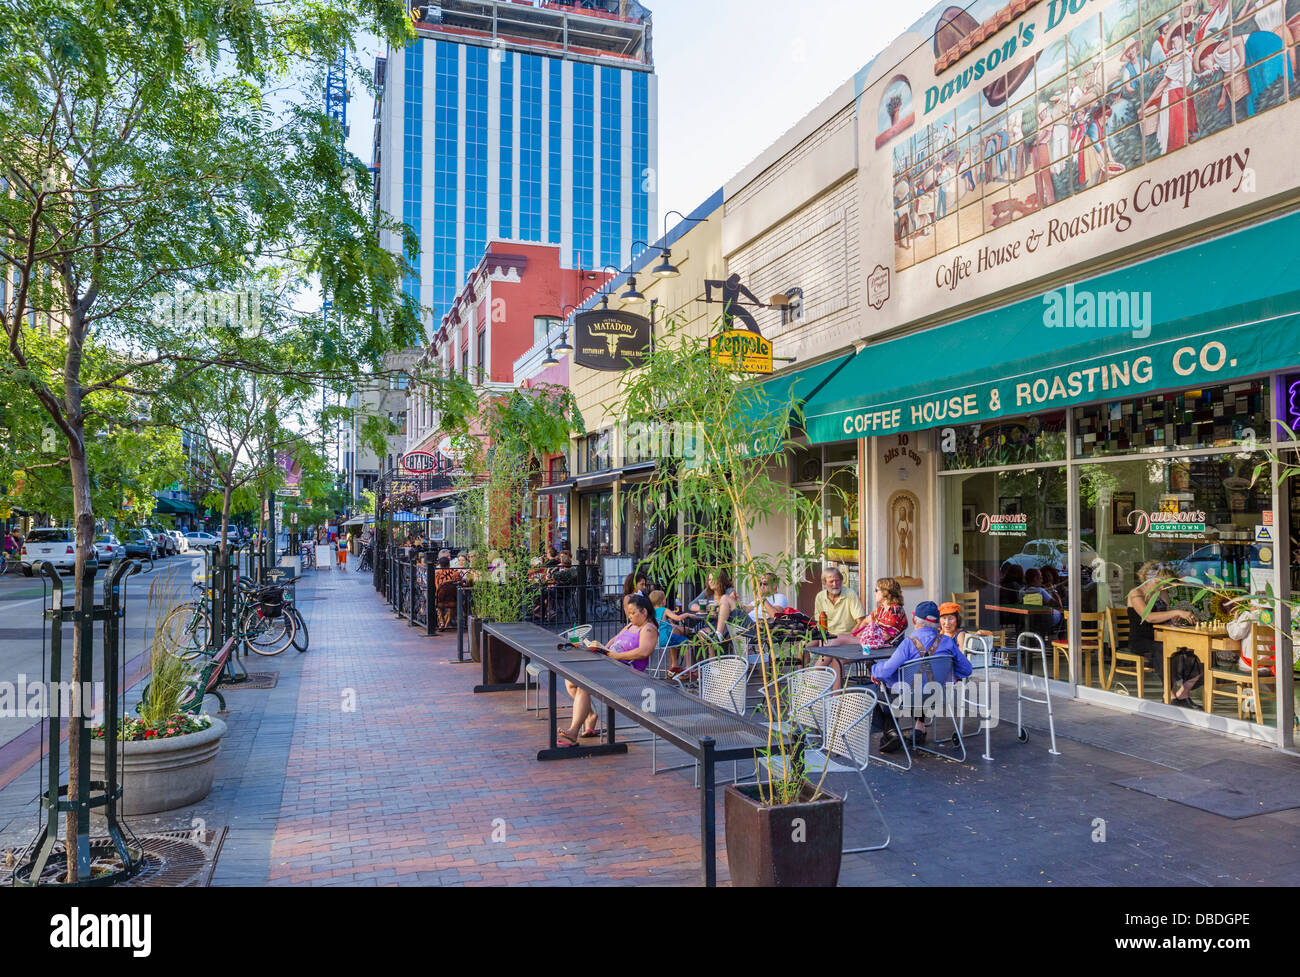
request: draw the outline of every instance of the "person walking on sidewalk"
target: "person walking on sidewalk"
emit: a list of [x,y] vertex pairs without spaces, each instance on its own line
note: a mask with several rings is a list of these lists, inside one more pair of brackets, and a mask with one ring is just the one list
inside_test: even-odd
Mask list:
[[348,544],[346,534],[340,533],[338,537],[337,546],[337,565],[340,570],[345,570]]

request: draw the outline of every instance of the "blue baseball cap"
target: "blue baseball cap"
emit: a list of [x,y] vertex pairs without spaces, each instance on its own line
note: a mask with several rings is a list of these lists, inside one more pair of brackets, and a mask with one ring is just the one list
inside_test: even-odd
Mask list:
[[935,624],[939,624],[939,610],[937,605],[932,601],[924,601],[917,605],[914,614],[915,618],[926,623]]

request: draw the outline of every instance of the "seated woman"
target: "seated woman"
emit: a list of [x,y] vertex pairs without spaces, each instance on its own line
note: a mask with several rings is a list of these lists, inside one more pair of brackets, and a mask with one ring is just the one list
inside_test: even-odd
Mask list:
[[457,587],[462,575],[461,571],[451,568],[451,560],[444,555],[438,559],[438,567],[434,573],[434,590],[438,624],[438,632],[450,630],[452,616],[455,612],[457,599]]
[[939,629],[941,634],[953,638],[959,649],[965,651],[964,641],[968,635],[992,637],[994,632],[983,630],[968,631],[961,628],[961,610],[960,605],[952,602],[945,602],[939,606]]
[[[863,623],[851,633],[838,635],[826,641],[825,645],[858,645],[865,651],[890,647],[907,628],[907,618],[904,608],[900,584],[892,576],[877,579],[875,587],[876,606]],[[820,666],[828,666],[834,668],[837,674],[836,689],[841,685],[843,664],[837,659],[822,656],[816,663]]]
[[[655,624],[654,609],[649,599],[643,595],[634,593],[624,598],[624,612],[629,624],[605,646],[598,642],[586,641],[586,647],[591,650],[605,653],[609,658],[624,662],[638,671],[644,672],[658,643],[658,630]],[[597,728],[598,716],[592,707],[589,693],[566,680],[566,687],[573,700],[572,724],[568,729],[556,731],[563,742],[558,745],[576,745],[580,738],[598,737],[602,732]]]
[[738,607],[738,599],[727,570],[719,570],[708,575],[708,587],[690,604],[690,610],[697,614],[712,614],[715,610],[717,619],[714,625],[717,635],[724,641],[729,641],[728,620]]
[[[1193,624],[1197,617],[1190,611],[1179,609],[1170,610],[1160,592],[1168,582],[1177,579],[1172,570],[1152,560],[1141,566],[1138,574],[1139,584],[1129,592],[1127,599],[1130,628],[1129,650],[1142,655],[1157,674],[1163,676],[1163,644],[1155,638],[1153,625],[1171,623]],[[1170,685],[1173,689],[1173,704],[1186,708],[1195,708],[1188,693],[1203,679],[1190,664],[1183,661],[1182,666],[1171,670]],[[1198,666],[1194,656],[1187,656]]]

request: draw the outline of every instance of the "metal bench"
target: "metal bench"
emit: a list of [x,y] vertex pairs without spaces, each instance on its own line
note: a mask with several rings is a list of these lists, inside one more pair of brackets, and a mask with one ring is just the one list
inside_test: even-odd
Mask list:
[[700,766],[701,858],[704,885],[716,885],[716,763],[752,758],[758,751],[766,752],[772,745],[771,733],[765,725],[709,703],[672,684],[585,649],[558,643],[556,635],[532,623],[486,624],[484,631],[518,651],[526,660],[540,664],[548,672],[547,687],[548,716],[546,745],[536,754],[539,762],[626,753],[628,743],[616,741],[616,723],[611,715],[604,725],[603,741],[593,745],[557,746],[557,678],[565,679],[605,703],[613,715],[622,715],[696,759]]

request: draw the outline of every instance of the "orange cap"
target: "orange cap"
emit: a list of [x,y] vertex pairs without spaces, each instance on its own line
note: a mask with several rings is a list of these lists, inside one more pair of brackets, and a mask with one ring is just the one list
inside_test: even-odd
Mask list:
[[939,610],[939,615],[942,616],[953,614],[960,615],[961,609],[959,604],[951,602],[947,602],[940,605]]

